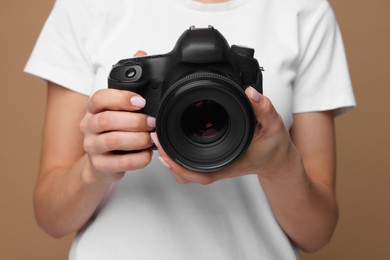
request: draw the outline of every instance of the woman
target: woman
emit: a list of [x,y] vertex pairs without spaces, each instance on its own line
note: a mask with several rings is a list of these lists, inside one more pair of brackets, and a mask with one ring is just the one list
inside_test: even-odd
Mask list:
[[[335,194],[335,147],[334,118],[355,105],[340,34],[330,4],[324,0],[216,0],[205,1],[182,0],[152,1],[57,0],[25,70],[48,81],[47,107],[43,139],[41,166],[34,197],[36,217],[39,224],[46,232],[57,238],[78,231],[69,259],[245,259],[298,259],[298,249],[308,252],[316,251],[329,241],[336,225],[338,212]],[[208,174],[193,172],[181,167],[168,157],[158,143],[158,136],[151,132],[155,126],[155,118],[136,112],[149,102],[134,92],[107,89],[106,79],[112,65],[133,53],[137,56],[152,54],[166,53],[171,50],[179,35],[191,25],[212,25],[220,31],[231,44],[239,44],[256,48],[255,56],[264,68],[264,96],[252,88],[247,88],[246,93],[254,109],[258,125],[253,140],[248,149],[237,161],[222,170]],[[112,154],[111,150],[132,150],[136,152],[125,154]],[[152,141],[159,147],[158,152],[151,152]]]

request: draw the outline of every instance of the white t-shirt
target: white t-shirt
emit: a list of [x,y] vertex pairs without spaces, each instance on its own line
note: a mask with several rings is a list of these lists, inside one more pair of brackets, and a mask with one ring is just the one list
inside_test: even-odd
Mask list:
[[[270,98],[283,119],[286,126],[291,127],[293,113],[314,111],[335,110],[335,115],[341,114],[355,105],[341,37],[333,12],[326,0],[238,0],[217,4],[204,4],[190,0],[57,0],[26,66],[25,71],[89,96],[99,89],[107,87],[107,77],[112,65],[121,59],[129,58],[139,49],[151,54],[169,53],[180,35],[192,25],[199,27],[212,25],[224,35],[230,44],[249,46],[255,49],[255,56],[264,69],[264,94]],[[124,178],[114,186],[88,226],[79,233],[73,244],[70,256],[70,260],[129,259],[189,260],[210,259],[216,260],[251,259],[299,259],[298,253],[276,221],[256,176],[246,176],[234,179],[220,181],[207,186],[177,184],[154,156],[150,165],[140,171],[128,172]]]

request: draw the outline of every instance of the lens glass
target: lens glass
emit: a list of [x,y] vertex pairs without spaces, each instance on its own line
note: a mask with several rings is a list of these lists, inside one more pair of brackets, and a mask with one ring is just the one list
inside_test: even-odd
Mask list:
[[229,118],[226,111],[222,106],[215,102],[211,100],[200,100],[193,103],[186,108],[183,113],[181,119],[181,126],[183,130],[186,137],[190,140],[196,143],[201,144],[210,144],[215,142],[219,140],[223,137],[227,130],[229,125]]

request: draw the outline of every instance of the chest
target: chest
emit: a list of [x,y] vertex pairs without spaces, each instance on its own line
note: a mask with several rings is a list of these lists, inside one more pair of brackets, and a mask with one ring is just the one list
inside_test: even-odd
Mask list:
[[[292,43],[294,40],[286,33],[282,38],[277,25],[273,29],[263,25],[267,23],[267,14],[262,15],[261,6],[247,7],[251,9],[257,8],[256,12],[248,10],[241,10],[218,13],[204,13],[197,11],[192,11],[176,6],[170,6],[156,0],[156,4],[148,7],[144,6],[130,7],[120,15],[112,16],[108,13],[103,19],[101,29],[97,34],[98,43],[90,51],[91,60],[95,69],[95,90],[107,87],[107,76],[113,64],[122,59],[131,58],[138,50],[142,50],[151,55],[162,54],[171,51],[179,36],[192,25],[199,27],[213,26],[221,32],[230,44],[244,45],[255,49],[255,56],[265,70],[263,74],[264,79],[263,84],[264,94],[270,98],[288,127],[292,124],[292,84],[296,70],[294,66],[297,52]],[[140,1],[135,1],[140,5],[146,5]]]

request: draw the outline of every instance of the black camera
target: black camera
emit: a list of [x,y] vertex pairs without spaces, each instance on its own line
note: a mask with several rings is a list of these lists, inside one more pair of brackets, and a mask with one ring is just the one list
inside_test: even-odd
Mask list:
[[156,131],[161,145],[169,156],[183,166],[194,171],[205,172],[215,171],[230,164],[246,150],[252,139],[256,123],[252,107],[244,91],[250,85],[262,94],[262,70],[254,56],[254,49],[235,45],[231,47],[219,31],[210,26],[206,28],[196,28],[192,26],[181,35],[172,51],[166,54],[132,58],[122,60],[112,67],[108,80],[109,88],[132,91],[138,93],[147,100],[146,105],[140,112],[156,117]]

